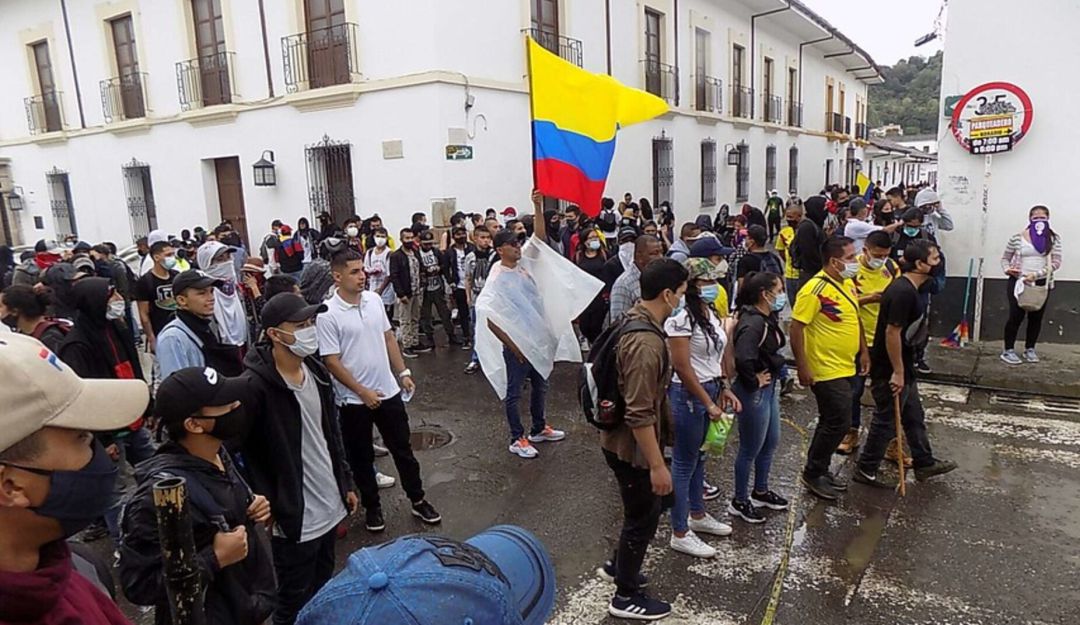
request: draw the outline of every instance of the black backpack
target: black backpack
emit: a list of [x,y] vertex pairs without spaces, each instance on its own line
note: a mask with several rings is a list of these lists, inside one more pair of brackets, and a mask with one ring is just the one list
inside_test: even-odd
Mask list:
[[[596,428],[606,431],[613,430],[623,422],[626,408],[624,399],[619,392],[618,379],[617,351],[620,340],[624,335],[635,332],[651,332],[664,340],[664,334],[653,325],[643,320],[629,319],[624,316],[602,333],[593,344],[588,359],[583,366],[579,375],[579,399],[587,421]],[[668,367],[668,351],[664,349],[664,370]]]

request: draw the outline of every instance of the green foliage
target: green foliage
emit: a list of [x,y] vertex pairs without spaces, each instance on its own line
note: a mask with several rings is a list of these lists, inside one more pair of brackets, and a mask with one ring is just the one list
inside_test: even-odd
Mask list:
[[902,126],[906,135],[917,134],[932,134],[937,132],[938,126],[940,83],[943,55],[941,51],[928,58],[913,56],[890,67],[882,67],[885,84],[870,86],[868,119],[871,129],[887,124],[898,124]]

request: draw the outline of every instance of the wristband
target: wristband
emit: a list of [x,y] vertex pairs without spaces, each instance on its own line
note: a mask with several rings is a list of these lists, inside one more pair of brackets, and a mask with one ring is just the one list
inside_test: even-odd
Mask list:
[[406,368],[397,374],[398,379],[402,379],[405,377],[411,377],[412,373],[410,369]]

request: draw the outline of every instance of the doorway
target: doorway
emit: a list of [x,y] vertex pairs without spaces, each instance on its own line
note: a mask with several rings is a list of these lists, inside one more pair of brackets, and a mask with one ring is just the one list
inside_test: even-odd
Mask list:
[[352,69],[349,64],[349,34],[345,19],[344,0],[305,0],[305,9],[308,43],[310,87],[317,88],[348,83]]
[[240,163],[239,158],[234,156],[214,160],[220,212],[222,220],[229,220],[241,238],[246,249],[251,250],[248,238]]

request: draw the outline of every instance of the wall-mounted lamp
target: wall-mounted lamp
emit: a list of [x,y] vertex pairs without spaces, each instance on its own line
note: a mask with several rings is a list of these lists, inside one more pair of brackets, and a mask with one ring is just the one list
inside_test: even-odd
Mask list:
[[[276,167],[274,161],[274,155],[273,151],[265,150],[258,161],[253,164],[254,182],[255,186],[276,186]],[[265,157],[269,154],[269,160]]]
[[23,188],[20,186],[13,186],[12,190],[8,193],[8,206],[10,210],[15,211],[23,210],[24,206],[23,193]]

